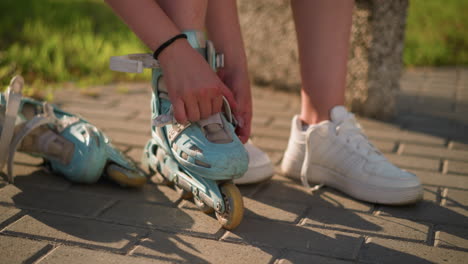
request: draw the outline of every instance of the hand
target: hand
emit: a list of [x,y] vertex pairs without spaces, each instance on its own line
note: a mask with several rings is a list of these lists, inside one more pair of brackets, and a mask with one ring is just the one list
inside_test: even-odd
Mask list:
[[221,79],[231,90],[233,92],[236,103],[235,107],[230,106],[233,110],[234,115],[238,122],[239,123],[237,127],[236,132],[238,136],[242,143],[246,143],[250,136],[251,131],[252,111],[252,102],[249,78],[248,77],[247,68],[244,66],[240,66],[238,67],[233,67],[230,69],[227,67],[219,70],[218,75]]
[[233,94],[220,79],[210,67],[204,58],[191,47],[186,40],[178,40],[160,54],[159,61],[164,72],[164,78],[166,86],[168,90],[169,98],[173,106],[174,116],[179,123],[184,124],[188,121],[195,122],[207,118],[212,115],[221,111],[223,101],[222,96],[226,97],[232,108],[236,109],[236,104]]

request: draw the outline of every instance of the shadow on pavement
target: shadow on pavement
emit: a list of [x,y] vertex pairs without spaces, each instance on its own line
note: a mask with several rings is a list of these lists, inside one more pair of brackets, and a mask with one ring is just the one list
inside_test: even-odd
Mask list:
[[[262,210],[246,208],[246,217],[240,227],[233,232],[234,236],[233,240],[239,240],[252,244],[257,245],[263,250],[271,254],[275,254],[275,250],[269,249],[268,245],[273,245],[277,248],[288,248],[296,251],[332,257],[349,258],[359,251],[359,260],[364,261],[390,263],[401,261],[408,263],[433,263],[429,257],[425,259],[418,256],[391,248],[375,243],[372,239],[390,239],[399,241],[403,243],[407,242],[424,244],[431,243],[426,231],[432,232],[426,219],[420,219],[416,216],[411,217],[412,213],[430,209],[432,214],[443,216],[435,222],[441,221],[445,218],[460,223],[466,223],[468,217],[426,200],[414,205],[393,207],[389,206],[382,209],[383,215],[400,217],[399,212],[408,212],[408,216],[403,214],[403,219],[410,219],[427,227],[426,230],[414,228],[398,221],[394,221],[378,216],[380,223],[384,222],[388,223],[387,230],[363,217],[371,217],[368,212],[364,215],[360,210],[349,209],[342,203],[342,199],[353,199],[330,188],[323,188],[311,195],[293,186],[286,181],[274,179],[264,183],[260,190],[253,194],[252,198],[266,205],[291,213],[292,204],[300,202],[306,206],[307,210],[301,214],[308,219],[295,224],[272,220],[265,215],[257,213]],[[425,236],[423,240],[407,237],[399,237],[400,233],[389,228],[396,228],[399,224],[403,230],[411,230],[411,232],[420,232],[420,236]],[[287,254],[280,256],[296,264],[296,255]],[[287,202],[279,203],[285,197],[295,197]],[[450,234],[454,236],[461,236],[453,230]],[[364,242],[363,236],[372,240]],[[451,249],[466,251],[466,249],[456,248]],[[339,199],[329,199],[335,196]],[[275,191],[281,189],[280,193]],[[271,194],[265,195],[268,191]]]
[[[61,176],[53,175],[32,165],[30,174],[22,174],[17,176],[15,185],[6,185],[2,190],[9,188],[8,192],[15,193],[11,198],[16,207],[23,209],[24,215],[5,230],[7,234],[89,248],[95,248],[118,253],[127,252],[136,246],[135,241],[144,238],[142,244],[161,255],[157,257],[151,255],[137,254],[148,258],[159,259],[175,263],[208,263],[208,261],[181,248],[180,240],[170,228],[162,228],[151,224],[133,225],[123,221],[108,219],[101,217],[109,208],[103,210],[115,196],[132,201],[136,205],[144,203],[148,204],[165,205],[177,213],[178,223],[177,229],[190,230],[194,223],[194,218],[174,206],[176,205],[152,184],[142,190],[122,188],[104,179],[93,185],[86,185],[72,184],[71,188],[62,189],[62,183],[68,183]],[[141,210],[137,211],[133,208],[131,212],[134,216],[158,214],[158,212],[145,212]],[[36,178],[51,182],[51,188],[40,184]],[[157,233],[156,239],[149,234]],[[166,230],[160,233],[158,230]],[[183,222],[183,227],[179,224]],[[125,211],[119,213],[125,214]]]

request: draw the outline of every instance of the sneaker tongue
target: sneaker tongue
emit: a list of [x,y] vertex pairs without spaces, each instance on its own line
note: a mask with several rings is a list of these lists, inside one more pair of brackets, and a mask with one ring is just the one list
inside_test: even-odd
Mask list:
[[349,113],[344,106],[335,106],[335,107],[331,109],[330,114],[331,121],[336,124],[339,124],[343,122],[347,117]]

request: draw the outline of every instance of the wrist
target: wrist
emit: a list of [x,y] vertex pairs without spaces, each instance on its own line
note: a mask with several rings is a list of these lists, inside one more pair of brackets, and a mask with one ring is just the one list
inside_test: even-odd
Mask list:
[[192,49],[187,40],[185,39],[177,39],[169,46],[164,49],[159,55],[158,60],[162,67],[164,68],[165,65],[168,65],[173,61],[189,50]]

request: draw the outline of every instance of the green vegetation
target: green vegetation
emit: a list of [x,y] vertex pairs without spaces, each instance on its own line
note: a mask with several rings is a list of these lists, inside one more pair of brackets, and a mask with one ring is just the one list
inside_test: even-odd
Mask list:
[[[112,72],[108,66],[109,58],[114,55],[120,55],[147,51],[147,49],[120,20],[102,0],[0,0],[0,87],[5,87],[11,76],[20,72],[32,87],[38,87],[42,90],[48,90],[58,83],[69,82],[82,87],[92,84],[108,83],[112,81],[129,80],[149,80],[149,74],[127,74]],[[410,0],[410,4],[404,56],[404,63],[409,66],[468,65],[468,20],[465,16],[468,9],[468,0]]]
[[90,84],[105,83],[117,80],[125,80],[148,79],[149,74],[126,74],[113,72],[109,68],[109,60],[111,56],[149,51],[120,20],[103,1],[95,0],[1,0],[0,5],[0,85],[5,86],[13,74],[21,73],[29,84],[42,89],[55,83],[70,82],[83,87]]
[[451,0],[447,1],[439,0],[410,0],[410,5],[408,15],[406,37],[404,55],[404,63],[408,66],[430,66],[453,65],[468,65],[468,1],[464,0]]

